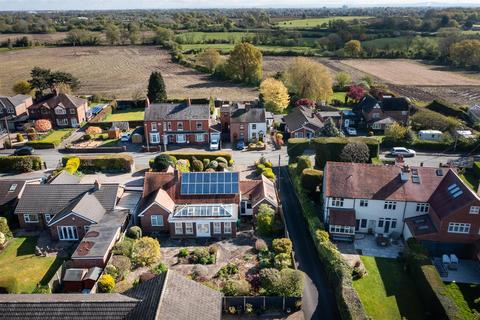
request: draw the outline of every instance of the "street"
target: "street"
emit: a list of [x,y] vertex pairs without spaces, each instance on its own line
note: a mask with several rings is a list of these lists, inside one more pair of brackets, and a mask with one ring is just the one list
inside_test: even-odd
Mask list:
[[[440,163],[445,164],[452,160],[455,160],[461,157],[461,154],[452,154],[448,153],[448,154],[432,152],[430,153],[421,152],[417,152],[414,157],[408,157],[404,158],[405,163],[411,166],[420,166],[423,162],[423,166],[434,167],[438,167]],[[395,160],[395,158],[388,155],[388,152],[382,152],[380,156],[380,160]]]

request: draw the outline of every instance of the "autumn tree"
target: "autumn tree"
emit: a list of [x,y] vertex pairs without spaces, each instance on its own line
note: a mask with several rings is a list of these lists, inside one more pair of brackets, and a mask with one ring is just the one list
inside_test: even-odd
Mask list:
[[24,80],[19,80],[15,82],[12,88],[13,91],[17,94],[22,94],[27,95],[31,94],[33,90],[31,85],[28,81]]
[[315,102],[313,100],[305,98],[304,98],[297,100],[295,104],[297,107],[301,106],[305,106],[310,108],[314,108],[315,106]]
[[345,90],[347,86],[351,83],[352,80],[350,74],[349,74],[346,72],[342,71],[337,73],[335,78],[336,82],[336,84],[340,90]]
[[167,98],[167,94],[165,84],[162,76],[160,72],[152,72],[150,77],[149,80],[147,97],[151,103],[156,103],[165,101]]
[[328,101],[333,94],[332,86],[333,82],[329,71],[321,64],[313,60],[301,57],[299,57],[294,59],[287,69],[284,76],[287,84],[291,92],[294,92],[298,97],[310,99],[316,101]]
[[231,79],[240,81],[241,82],[249,84],[256,84],[262,79],[262,66],[263,60],[262,53],[255,47],[251,44],[247,43],[242,43],[236,45],[231,53],[226,65],[228,74]]
[[348,91],[347,93],[347,97],[351,99],[356,101],[360,101],[365,95],[365,89],[362,87],[357,85],[354,85],[350,86]]
[[222,58],[219,52],[215,49],[211,48],[207,48],[202,52],[197,55],[196,59],[196,63],[200,65],[204,66],[211,72],[213,72],[218,65],[222,62]]
[[174,35],[174,32],[171,30],[166,28],[160,27],[159,27],[155,30],[155,34],[153,38],[153,42],[156,44],[162,44],[162,45],[169,41],[173,39]]
[[351,40],[347,42],[344,47],[344,50],[347,55],[351,57],[358,57],[362,53],[362,49],[360,41],[356,40]]
[[480,40],[464,40],[459,42],[452,45],[450,49],[450,58],[454,65],[465,67],[473,67],[480,68]]
[[143,266],[149,266],[159,261],[161,253],[160,249],[160,245],[157,239],[149,237],[143,237],[137,240],[136,240],[133,246],[132,255],[132,260],[136,265]]
[[288,91],[284,84],[280,81],[273,78],[266,78],[260,85],[260,100],[264,103],[266,110],[276,113],[282,113],[289,104],[290,99],[289,98]]
[[119,27],[114,24],[110,24],[105,28],[105,32],[106,38],[108,43],[112,45],[116,44],[120,41],[121,33]]

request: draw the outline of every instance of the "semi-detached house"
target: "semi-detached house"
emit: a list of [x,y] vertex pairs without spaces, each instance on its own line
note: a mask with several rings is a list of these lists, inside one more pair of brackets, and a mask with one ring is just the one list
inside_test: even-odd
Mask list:
[[366,164],[327,162],[324,172],[323,192],[324,196],[324,220],[332,237],[339,239],[353,239],[356,233],[367,233],[402,236],[406,240],[413,237],[424,242],[427,248],[433,252],[440,253],[447,248],[463,256],[472,255],[474,244],[480,237],[480,197],[464,184],[453,168],[411,167],[404,165],[392,165],[386,166]]
[[68,127],[75,128],[80,126],[82,122],[86,121],[86,117],[88,105],[88,101],[68,94],[59,93],[52,96],[29,107],[28,110],[29,115],[32,120],[43,119],[51,120],[52,126],[62,128],[66,128]]
[[235,103],[222,105],[220,112],[220,119],[222,126],[222,131],[229,132],[231,143],[242,139],[245,143],[257,141],[259,139],[263,139],[267,132],[266,113],[265,108],[256,106],[256,102],[250,102],[248,103]]

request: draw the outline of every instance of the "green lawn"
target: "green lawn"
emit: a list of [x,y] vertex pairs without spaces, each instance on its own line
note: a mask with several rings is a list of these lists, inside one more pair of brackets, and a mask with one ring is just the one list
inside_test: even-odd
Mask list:
[[134,121],[143,120],[144,118],[144,108],[140,108],[142,109],[132,109],[120,110],[116,111],[109,115],[103,120],[104,122],[123,121]]
[[40,141],[48,143],[59,143],[71,134],[76,129],[60,129],[58,130],[53,130],[48,134],[44,136],[43,136],[37,141]]
[[332,98],[332,100],[338,100],[342,102],[342,104],[344,103],[347,92],[334,92]]
[[34,252],[37,241],[37,237],[20,237],[11,240],[5,249],[0,252],[0,288],[4,288],[10,293],[32,293],[37,284],[47,284],[50,280],[55,272],[62,263],[62,259],[53,257],[38,257],[34,255]]
[[465,184],[476,193],[478,189],[479,185],[479,180],[475,174],[469,170],[468,169],[463,173],[459,174],[460,177]]
[[350,21],[355,19],[362,20],[368,19],[372,17],[366,16],[337,16],[333,17],[315,18],[302,19],[298,19],[278,22],[278,26],[281,28],[312,28],[316,27],[333,20],[341,20]]
[[367,313],[371,318],[380,320],[387,319],[391,320],[404,318],[409,320],[420,319],[424,319],[424,311],[418,293],[415,288],[415,284],[404,270],[402,264],[395,259],[379,258],[362,256],[361,259],[367,270],[368,274],[361,279],[354,281],[353,285],[358,293]]
[[459,284],[452,282],[453,283],[446,284],[447,294],[453,299],[460,310],[461,318],[467,320],[472,319],[476,319],[473,309],[480,313],[480,303],[474,304],[476,299],[480,298],[480,285]]

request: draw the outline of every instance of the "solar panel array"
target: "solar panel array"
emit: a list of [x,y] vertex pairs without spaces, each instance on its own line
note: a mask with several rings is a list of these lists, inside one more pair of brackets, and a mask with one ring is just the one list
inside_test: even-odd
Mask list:
[[239,176],[238,172],[218,172],[214,173],[198,172],[193,173],[183,173],[181,177],[181,195],[204,195],[227,194],[235,194],[239,192]]

